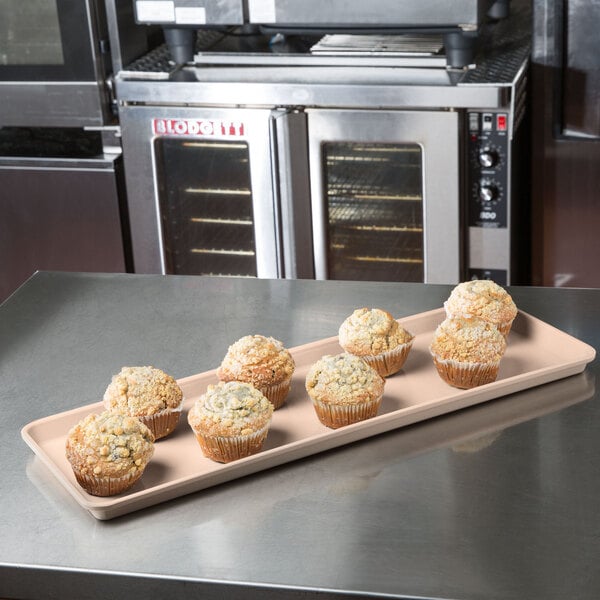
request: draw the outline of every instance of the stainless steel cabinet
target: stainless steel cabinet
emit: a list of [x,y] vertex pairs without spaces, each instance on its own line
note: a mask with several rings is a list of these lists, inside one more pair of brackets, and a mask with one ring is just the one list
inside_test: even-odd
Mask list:
[[115,157],[103,159],[72,159],[8,158],[0,158],[0,301],[4,300],[22,283],[37,270],[108,272],[124,272],[127,265],[117,182],[119,163]]

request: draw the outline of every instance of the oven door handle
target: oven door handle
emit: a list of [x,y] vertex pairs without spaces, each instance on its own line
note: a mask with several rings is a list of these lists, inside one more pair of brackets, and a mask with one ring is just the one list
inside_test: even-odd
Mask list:
[[279,270],[285,279],[313,279],[315,273],[313,252],[307,129],[306,116],[302,110],[282,110],[273,111],[271,122],[272,157],[275,198],[275,211],[280,243],[280,251]]

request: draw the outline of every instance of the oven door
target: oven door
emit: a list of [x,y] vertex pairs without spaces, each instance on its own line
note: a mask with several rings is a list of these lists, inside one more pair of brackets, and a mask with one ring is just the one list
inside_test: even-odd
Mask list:
[[461,250],[459,191],[459,121],[456,112],[307,110],[315,271],[317,279],[332,279],[442,283],[456,283],[460,280]]
[[103,4],[95,0],[29,0],[21,2],[0,1],[0,95],[3,99],[0,125],[35,126],[86,126],[101,125],[108,121],[108,99],[101,96],[104,91],[99,85],[110,68],[105,18]]
[[278,245],[278,211],[274,200],[271,137],[273,113],[268,109],[219,109],[125,106],[121,112],[122,141],[135,272],[147,273],[240,276],[278,278],[281,272]]

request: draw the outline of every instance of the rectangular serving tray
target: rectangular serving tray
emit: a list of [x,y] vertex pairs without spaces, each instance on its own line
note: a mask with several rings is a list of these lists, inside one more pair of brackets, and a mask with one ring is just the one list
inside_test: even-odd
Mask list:
[[378,415],[371,419],[335,430],[329,429],[319,422],[303,385],[309,366],[324,355],[342,352],[336,336],[289,349],[297,363],[290,393],[283,407],[275,411],[267,440],[259,453],[228,464],[220,464],[204,457],[187,421],[187,411],[210,383],[217,383],[216,369],[177,380],[184,393],[184,404],[180,423],[172,434],[156,443],[154,455],[140,480],[128,492],[114,497],[95,497],[86,493],[77,483],[65,455],[65,439],[70,428],[90,413],[103,411],[102,403],[91,404],[34,421],[24,426],[21,432],[24,440],[80,505],[98,519],[106,520],[304,457],[388,431],[579,373],[595,358],[595,348],[520,310],[514,323],[496,381],[470,390],[459,390],[444,383],[437,374],[428,349],[435,329],[445,316],[442,308],[399,319],[400,323],[415,336],[411,352],[402,370],[386,380],[383,401]]

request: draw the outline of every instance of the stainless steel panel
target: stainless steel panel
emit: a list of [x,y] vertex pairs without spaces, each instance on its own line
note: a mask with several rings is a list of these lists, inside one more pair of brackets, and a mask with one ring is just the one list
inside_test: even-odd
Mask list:
[[424,281],[430,283],[457,283],[460,278],[461,243],[460,238],[458,115],[453,112],[330,111],[324,110],[308,110],[313,230],[316,278],[327,279],[327,221],[322,164],[322,143],[333,141],[347,141],[385,143],[415,143],[421,145],[423,156]]
[[598,58],[598,30],[600,26],[600,4],[596,2],[591,3],[584,0],[571,0],[565,2],[566,11],[564,29],[565,36],[563,52],[563,69],[561,87],[563,100],[561,129],[564,135],[586,139],[600,140],[600,112],[598,108],[598,99],[600,95],[600,64]]
[[[592,135],[597,135],[598,113],[598,98],[591,99],[580,85],[578,89],[563,87],[571,77],[576,77],[580,84],[586,83],[586,92],[591,92],[598,82],[598,52],[587,66],[596,72],[589,77],[572,63],[581,61],[586,53],[586,46],[597,46],[597,32],[588,40],[576,36],[571,39],[572,29],[598,23],[598,7],[596,3],[537,0],[532,4],[534,8],[531,99],[532,107],[532,268],[532,283],[545,286],[600,287],[600,270],[597,265],[600,254],[600,214],[598,210],[598,190],[600,186],[600,143]],[[570,44],[576,51],[572,57],[564,54]],[[580,112],[577,117],[569,100],[576,103]],[[564,77],[563,67],[574,69],[568,77]],[[564,124],[557,121],[563,111]],[[569,135],[557,135],[566,124],[566,129],[561,133]],[[570,137],[574,134],[591,137]],[[568,11],[569,21],[563,21]]]
[[0,302],[37,270],[116,272],[125,272],[126,264],[115,160],[13,159],[0,158],[0,214]]
[[510,283],[510,230],[507,228],[497,228],[499,229],[469,227],[469,268],[476,269],[498,269],[508,271],[507,276]]
[[[56,5],[61,26],[57,42],[62,45],[63,55],[59,57],[51,56],[47,64],[36,56],[36,47],[28,54],[26,37],[19,43],[24,54],[17,64],[1,65],[0,97],[2,101],[2,110],[0,114],[0,126],[77,127],[107,125],[115,122],[111,104],[112,100],[107,80],[111,73],[110,52],[108,41],[108,28],[103,2],[99,0],[83,0],[74,12],[74,2],[63,2]],[[35,21],[35,8],[24,8],[21,17],[24,22],[30,24],[32,31],[44,29],[47,24]],[[15,35],[14,31],[9,31],[8,35]],[[35,47],[35,39],[30,42]]]
[[0,113],[0,126],[65,127],[100,126],[111,120],[108,114],[106,91],[102,83],[93,82],[72,83],[66,82],[34,82],[28,83],[0,82],[0,98],[2,98],[2,109]]
[[116,81],[116,93],[120,103],[135,102],[174,104],[188,103],[221,106],[308,106],[362,108],[370,106],[401,109],[412,108],[500,108],[506,106],[506,96],[502,87],[484,82],[480,85],[454,86],[453,74],[443,69],[415,69],[331,67],[238,67],[204,69],[200,67],[184,69],[172,75],[169,81],[142,81],[119,76]]
[[482,20],[490,0],[454,0],[450,2],[443,0],[429,0],[418,2],[411,0],[376,0],[369,2],[362,0],[301,0],[248,0],[249,20],[253,23],[265,23],[315,25],[354,25],[365,26],[369,25],[388,26],[444,26],[455,25],[476,26]]
[[[271,163],[269,158],[271,154],[269,130],[271,111],[246,109],[231,111],[220,109],[197,109],[177,107],[125,107],[121,113],[124,159],[135,271],[142,273],[166,273],[162,247],[163,240],[159,217],[158,186],[153,145],[153,121],[157,119],[173,124],[171,132],[165,131],[164,135],[180,136],[185,135],[192,139],[204,139],[208,141],[229,140],[236,139],[247,142],[250,150],[250,169],[255,229],[257,271],[259,277],[279,277],[278,252]],[[239,127],[233,137],[217,132],[217,127],[225,123],[234,128]]]

